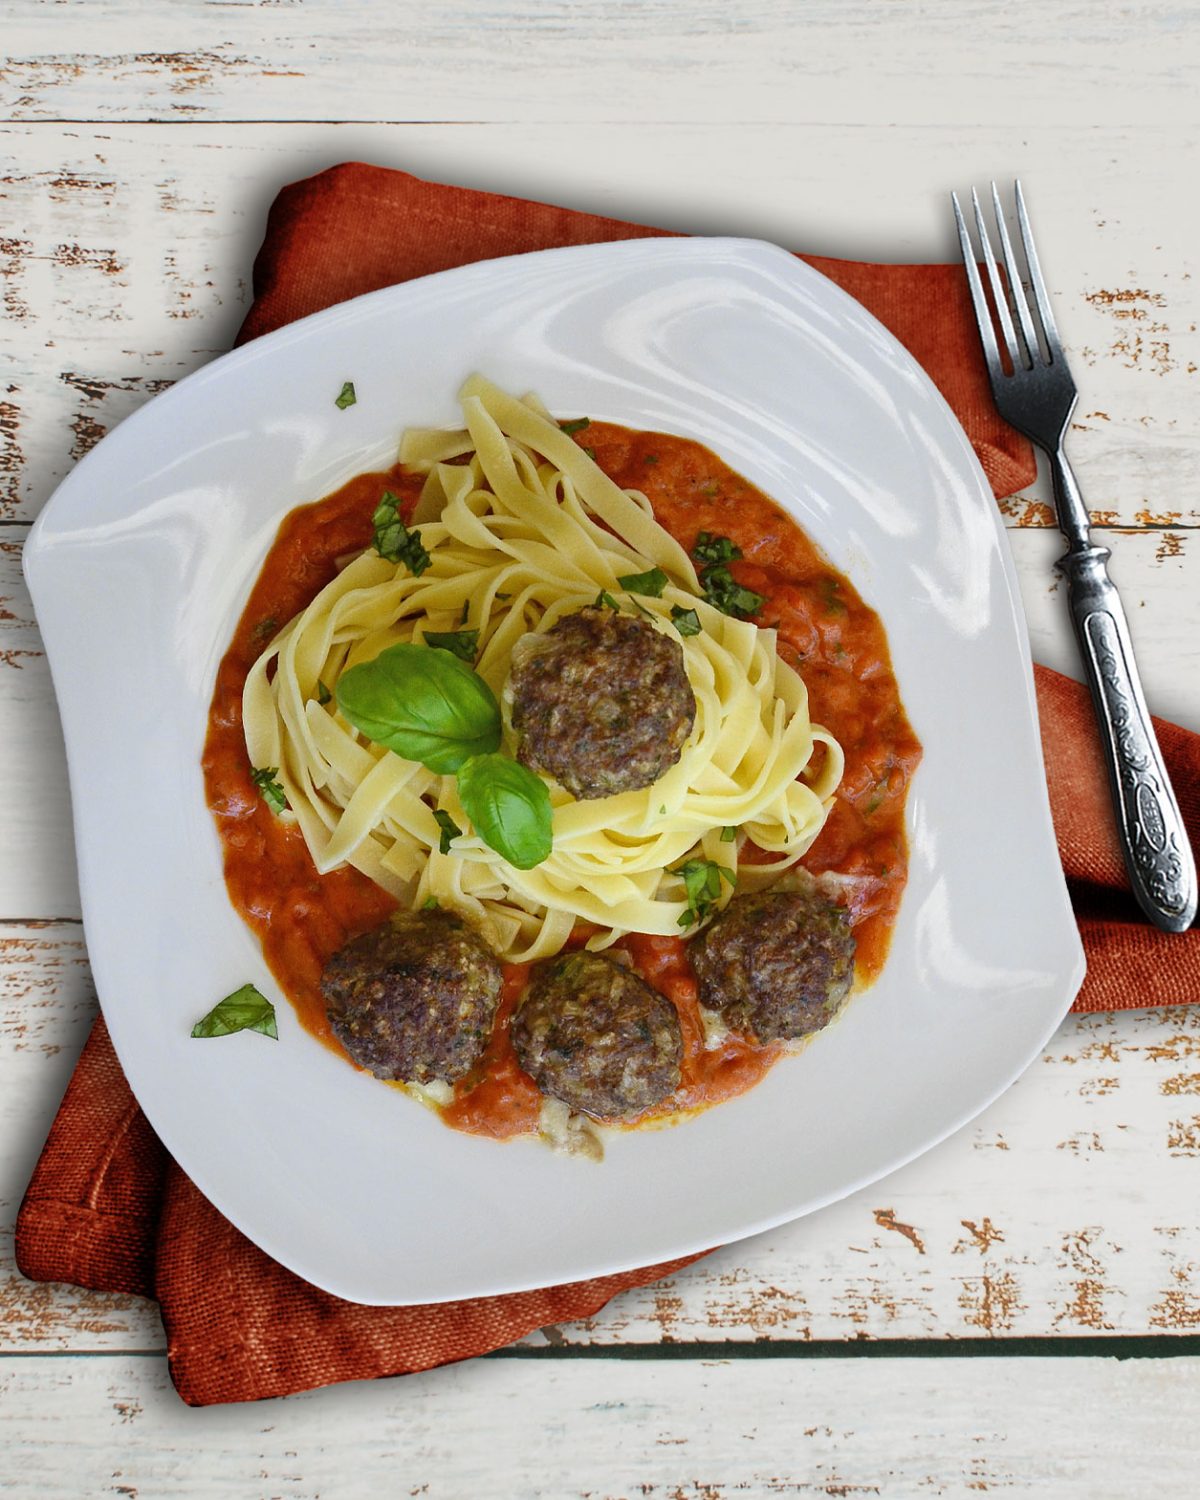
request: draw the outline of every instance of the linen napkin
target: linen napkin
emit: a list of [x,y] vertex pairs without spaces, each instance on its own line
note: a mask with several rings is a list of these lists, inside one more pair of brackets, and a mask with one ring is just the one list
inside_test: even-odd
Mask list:
[[[421,1307],[367,1308],[324,1293],[280,1266],[233,1228],[170,1159],[137,1106],[100,1019],[81,1056],[20,1209],[16,1235],[17,1265],[28,1278],[157,1298],[162,1309],[172,1379],[185,1402],[198,1405],[266,1398],[341,1381],[420,1371],[496,1349],[541,1326],[592,1316],[616,1293],[668,1277],[697,1257],[533,1292]],[[274,204],[254,275],[255,298],[238,342],[362,292],[466,262],[540,248],[657,235],[663,231],[528,201],[421,181],[405,173],[350,163],[283,189]],[[1087,691],[1048,669],[1035,668],[1050,797],[1063,863],[1090,966],[1076,1010],[1104,1010],[1200,1000],[1200,931],[1167,939],[1144,922],[1129,892],[1113,827]],[[991,402],[962,271],[958,266],[887,266],[803,257],[868,307],[923,364],[961,420],[998,497],[1031,482],[1035,471],[1030,446],[1000,420]],[[1156,725],[1194,847],[1200,843],[1200,737],[1162,722]]]

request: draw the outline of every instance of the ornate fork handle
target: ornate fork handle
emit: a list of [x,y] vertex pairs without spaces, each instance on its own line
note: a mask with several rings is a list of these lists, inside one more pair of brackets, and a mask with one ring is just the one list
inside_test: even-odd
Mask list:
[[[1067,579],[1069,605],[1097,717],[1114,801],[1123,856],[1138,903],[1161,926],[1173,931],[1184,931],[1195,917],[1195,868],[1189,841],[1158,747],[1139,680],[1124,610],[1106,568],[1110,550],[1093,545],[1084,531],[1057,565]],[[1069,464],[1061,452],[1053,459],[1055,488],[1060,495],[1079,494]]]

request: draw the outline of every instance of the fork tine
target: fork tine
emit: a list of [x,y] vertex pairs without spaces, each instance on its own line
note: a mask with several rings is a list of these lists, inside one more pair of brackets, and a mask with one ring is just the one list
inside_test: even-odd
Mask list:
[[977,226],[980,236],[994,302],[1009,354],[1013,370],[1021,369],[1022,363],[1018,350],[1014,328],[1010,314],[1007,297],[992,249],[983,212],[976,191],[972,188],[972,199]]
[[1020,181],[1016,180],[1015,193],[1019,225],[1032,286],[1045,337],[1050,364],[1062,361],[1062,346],[1054,319],[1049,296],[1042,274],[1024,200]]
[[990,313],[970,238],[956,192],[952,192],[952,200],[959,236],[962,256],[989,375],[993,385],[1003,378],[1003,371]]
[[1022,340],[1027,356],[1026,368],[1030,368],[1041,359],[1040,350],[1014,252],[997,188],[994,180],[991,185],[993,207],[999,233],[1012,301],[1019,321]]

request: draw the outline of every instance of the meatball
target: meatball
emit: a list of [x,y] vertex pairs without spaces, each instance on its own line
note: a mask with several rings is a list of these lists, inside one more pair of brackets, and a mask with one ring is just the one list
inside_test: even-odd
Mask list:
[[557,959],[540,968],[512,1024],[511,1036],[519,1063],[544,1093],[589,1116],[615,1120],[633,1119],[666,1098],[679,1086],[683,1036],[675,1006],[630,970],[608,956],[582,951]]
[[578,799],[595,799],[649,786],[677,762],[694,723],[696,706],[679,643],[643,620],[605,608],[589,607],[564,617],[542,635],[526,637],[515,648],[510,682],[513,726],[521,736],[518,757],[529,768],[549,774]]
[[845,910],[815,891],[801,892],[769,891],[733,899],[723,912],[693,944],[690,952],[702,1004],[721,1013],[729,1027],[760,1043],[799,1039],[825,1027],[837,1013],[850,991],[854,975],[855,942]]
[[502,986],[502,967],[483,941],[453,911],[435,910],[397,914],[386,924],[350,941],[330,958],[322,974],[321,988],[332,1030],[353,1061],[382,1079],[424,1083],[439,1080],[452,1083],[466,1075],[480,1057],[489,1037]]

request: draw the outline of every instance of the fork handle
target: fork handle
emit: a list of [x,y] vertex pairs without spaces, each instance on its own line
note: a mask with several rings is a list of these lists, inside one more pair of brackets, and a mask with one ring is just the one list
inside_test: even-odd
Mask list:
[[1057,566],[1067,580],[1069,605],[1098,722],[1125,864],[1137,901],[1150,920],[1165,931],[1181,932],[1192,923],[1197,908],[1197,875],[1190,843],[1161,755],[1139,681],[1125,613],[1106,567],[1111,552],[1086,540],[1075,541]]

